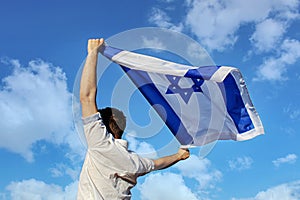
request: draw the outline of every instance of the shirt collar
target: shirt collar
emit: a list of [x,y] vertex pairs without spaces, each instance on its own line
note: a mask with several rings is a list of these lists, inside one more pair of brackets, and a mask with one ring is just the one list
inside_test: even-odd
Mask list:
[[128,149],[128,141],[121,139],[115,139],[115,142],[119,143],[120,145],[127,149]]

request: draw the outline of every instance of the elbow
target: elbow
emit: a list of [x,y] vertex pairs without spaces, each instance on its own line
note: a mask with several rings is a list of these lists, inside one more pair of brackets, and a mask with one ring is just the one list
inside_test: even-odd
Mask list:
[[81,92],[80,90],[80,102],[82,103],[91,102],[95,102],[96,98],[96,88],[94,89],[90,89],[90,90],[86,92]]
[[88,96],[86,97],[80,97],[80,103],[83,104],[94,102],[95,102],[95,98],[93,98]]

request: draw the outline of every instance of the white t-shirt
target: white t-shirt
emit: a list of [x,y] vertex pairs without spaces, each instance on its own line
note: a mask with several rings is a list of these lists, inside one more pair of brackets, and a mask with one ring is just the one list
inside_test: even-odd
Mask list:
[[77,198],[78,200],[97,199],[113,200],[122,199],[130,199],[131,197],[130,189],[135,185],[136,185],[137,177],[145,174],[153,170],[154,170],[154,163],[151,159],[143,158],[135,153],[128,150],[128,144],[126,140],[119,139],[115,139],[107,130],[101,119],[100,113],[95,114],[83,119],[84,129],[88,147],[85,159],[80,176]]

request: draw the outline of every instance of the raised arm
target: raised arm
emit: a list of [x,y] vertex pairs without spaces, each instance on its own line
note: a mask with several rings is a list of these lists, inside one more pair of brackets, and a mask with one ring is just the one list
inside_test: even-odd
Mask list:
[[182,149],[180,148],[177,153],[169,156],[164,157],[154,160],[155,171],[156,170],[158,170],[167,168],[173,165],[178,162],[178,161],[187,159],[190,155],[189,150],[187,149]]
[[82,117],[86,117],[91,115],[97,112],[96,98],[97,88],[97,67],[98,53],[101,47],[104,43],[104,39],[89,39],[88,42],[88,48],[87,46],[88,53],[85,64],[83,69],[82,74],[80,85],[80,100],[82,108]]

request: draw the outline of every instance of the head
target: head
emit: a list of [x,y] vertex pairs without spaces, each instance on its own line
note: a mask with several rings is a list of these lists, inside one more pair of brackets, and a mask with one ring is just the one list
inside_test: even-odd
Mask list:
[[126,126],[126,118],[123,113],[123,112],[115,108],[107,107],[103,109],[100,109],[99,111],[100,113],[104,124],[109,132],[117,139],[121,139],[123,133]]

